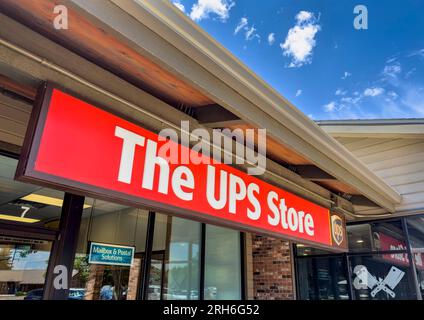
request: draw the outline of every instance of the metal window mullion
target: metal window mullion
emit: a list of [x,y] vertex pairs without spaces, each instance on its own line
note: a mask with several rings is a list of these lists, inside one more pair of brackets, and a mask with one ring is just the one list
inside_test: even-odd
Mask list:
[[140,300],[146,300],[149,286],[150,274],[150,269],[152,252],[154,236],[155,218],[155,212],[150,211],[149,213],[147,225],[146,241],[145,248],[145,252],[143,264],[142,268],[142,272],[141,281],[139,286],[140,288],[138,296]]
[[353,276],[351,268],[350,259],[348,253],[344,253],[343,256],[344,262],[346,266],[347,276],[348,285],[349,289],[350,300],[355,300],[355,294],[353,286],[352,278]]
[[401,220],[406,242],[408,258],[410,262],[410,266],[409,267],[412,273],[412,278],[414,282],[414,286],[416,291],[417,300],[421,300],[423,299],[421,293],[418,280],[416,269],[415,260],[413,255],[412,252],[411,244],[410,243],[409,232],[406,221],[406,218],[402,218]]
[[246,269],[246,247],[245,249],[246,243],[245,234],[244,232],[240,232],[239,245],[240,243],[240,265],[241,269],[240,271],[241,273],[240,278],[241,300],[245,300],[247,295],[246,288],[246,282],[247,278]]
[[[43,300],[67,300],[69,289],[72,278],[72,273],[75,256],[78,243],[78,239],[82,216],[85,197],[69,193],[65,193],[64,195],[60,218],[58,238],[53,243],[45,278],[45,282],[43,296]],[[68,274],[68,285],[66,288],[58,289],[54,287],[54,279],[55,277],[54,270],[57,265],[61,265],[66,267]]]
[[206,238],[206,224],[202,223],[201,226],[201,234],[200,255],[200,275],[199,296],[199,300],[204,300],[205,279],[205,258]]

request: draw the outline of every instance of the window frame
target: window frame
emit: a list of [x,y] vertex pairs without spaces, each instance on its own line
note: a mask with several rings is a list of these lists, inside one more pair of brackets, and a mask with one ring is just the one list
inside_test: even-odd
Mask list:
[[298,261],[302,259],[321,258],[329,258],[343,255],[346,260],[345,266],[345,271],[348,282],[350,299],[354,301],[354,290],[352,282],[352,271],[350,265],[350,258],[357,256],[375,256],[387,254],[408,254],[409,264],[408,266],[410,277],[409,281],[413,284],[415,296],[417,300],[422,300],[421,292],[420,292],[416,269],[415,259],[413,257],[413,252],[410,241],[407,219],[419,216],[424,216],[424,213],[423,213],[413,215],[400,217],[395,217],[384,219],[379,219],[364,221],[357,221],[348,223],[348,225],[357,225],[370,223],[387,222],[400,222],[406,247],[406,250],[395,250],[373,251],[371,250],[359,252],[349,252],[341,254],[321,254],[306,256],[302,256],[298,255],[296,244],[293,243],[292,248],[294,255],[295,262],[294,264],[294,268],[296,283],[296,298],[301,299],[299,292],[300,292],[300,285],[298,267]]

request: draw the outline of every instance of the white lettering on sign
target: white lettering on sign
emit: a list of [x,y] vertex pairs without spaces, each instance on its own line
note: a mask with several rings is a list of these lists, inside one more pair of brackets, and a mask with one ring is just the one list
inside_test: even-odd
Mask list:
[[[158,192],[164,194],[168,194],[170,169],[168,163],[163,157],[157,156],[157,143],[148,139],[146,147],[145,163],[143,173],[142,188],[150,190],[153,190],[153,185],[156,168],[159,168],[159,181]],[[115,130],[115,135],[123,140],[121,158],[118,176],[118,181],[130,184],[133,170],[135,151],[135,146],[144,146],[145,142],[145,138],[132,132],[117,126]],[[176,196],[185,201],[190,201],[193,197],[191,192],[185,191],[182,188],[194,189],[194,178],[193,174],[189,168],[184,166],[180,166],[173,171],[172,182],[172,187]]]
[[145,138],[132,132],[117,126],[115,129],[115,135],[123,140],[121,158],[119,170],[118,181],[130,184],[131,180],[133,165],[135,150],[136,145],[144,146]]
[[[114,134],[123,140],[121,158],[118,176],[118,181],[130,184],[132,179],[135,150],[136,146],[145,147],[145,160],[141,187],[148,190],[153,190],[156,170],[159,170],[159,179],[157,191],[163,194],[169,194],[169,180],[171,179],[171,189],[177,197],[185,201],[193,201],[193,191],[195,187],[195,181],[193,173],[188,166],[181,165],[174,169],[171,176],[170,166],[165,158],[157,155],[157,143],[144,137],[117,126]],[[221,169],[218,178],[216,174],[216,168],[208,164],[206,186],[207,200],[210,206],[218,211],[228,205],[228,212],[235,215],[237,211],[237,204],[247,199],[253,208],[247,208],[247,217],[251,220],[259,220],[262,210],[258,197],[260,190],[259,186],[252,182],[247,185],[241,177]],[[267,198],[267,204],[272,213],[268,215],[268,222],[272,227],[280,224],[283,229],[314,236],[314,222],[311,215],[302,211],[297,211],[294,207],[286,207],[286,200],[282,198],[274,191],[269,191]]]
[[207,200],[211,207],[217,210],[221,210],[225,207],[227,200],[227,172],[222,169],[220,173],[218,198],[215,197],[215,179],[216,181],[215,174],[216,170],[214,166],[208,165],[207,170]]
[[172,178],[172,187],[176,195],[181,199],[187,201],[191,201],[193,198],[193,192],[188,192],[183,190],[182,187],[189,189],[194,189],[194,177],[192,171],[188,167],[184,166],[178,166],[174,171]]
[[287,208],[284,197],[280,199],[277,193],[273,191],[269,192],[267,200],[269,208],[270,208],[273,214],[272,216],[268,215],[268,221],[270,225],[275,226],[281,223],[282,227],[289,230],[307,234],[310,236],[314,236],[314,223],[313,218],[310,214],[306,214],[302,211],[297,211],[293,208]]

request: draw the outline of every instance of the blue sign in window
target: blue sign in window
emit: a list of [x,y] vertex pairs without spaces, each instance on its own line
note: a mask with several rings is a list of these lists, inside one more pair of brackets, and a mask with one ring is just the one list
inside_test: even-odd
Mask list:
[[92,264],[114,265],[125,266],[131,266],[133,261],[134,255],[134,247],[106,244],[91,242],[90,246],[89,257],[89,263]]

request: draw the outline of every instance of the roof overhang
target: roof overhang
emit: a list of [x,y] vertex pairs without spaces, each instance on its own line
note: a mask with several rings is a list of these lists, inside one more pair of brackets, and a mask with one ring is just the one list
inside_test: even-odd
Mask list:
[[[420,194],[423,192],[422,176],[422,164],[424,140],[424,118],[404,118],[402,119],[365,119],[343,120],[321,120],[317,122],[324,130],[337,139],[380,175],[390,184],[394,186],[402,195],[402,202],[396,206],[396,216],[404,216],[420,214],[424,213]],[[353,196],[351,200],[357,213],[370,212],[376,213],[383,211],[363,197]],[[386,170],[379,166],[382,162],[387,163]]]
[[404,138],[409,139],[422,138],[424,135],[424,119],[365,119],[363,120],[327,120],[317,121],[318,124],[329,134],[334,137],[356,137],[379,138]]

